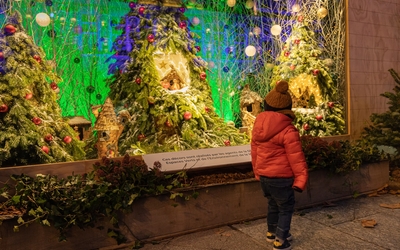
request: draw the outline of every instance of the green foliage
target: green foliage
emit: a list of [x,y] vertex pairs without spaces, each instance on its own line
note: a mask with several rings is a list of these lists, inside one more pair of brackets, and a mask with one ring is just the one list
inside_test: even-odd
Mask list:
[[376,145],[372,145],[365,140],[348,141],[350,140],[329,141],[325,140],[320,137],[316,137],[307,135],[301,137],[302,144],[307,163],[310,170],[317,169],[328,169],[330,172],[340,174],[345,174],[355,170],[358,170],[362,164],[367,163],[378,162],[386,159],[386,156],[383,151],[378,149]]
[[383,113],[373,113],[370,117],[372,124],[369,126],[364,128],[362,135],[368,139],[372,143],[378,145],[382,145],[392,147],[396,149],[397,151],[396,155],[392,156],[393,160],[399,157],[400,147],[400,81],[400,77],[395,70],[391,69],[389,71],[396,83],[396,85],[393,89],[393,92],[385,92],[380,95],[388,99],[389,110]]
[[17,223],[14,227],[14,231],[18,231],[20,227],[36,222],[46,226],[52,226],[60,231],[60,241],[66,240],[66,236],[69,229],[74,226],[84,229],[86,227],[93,227],[98,220],[104,218],[108,219],[113,228],[108,229],[108,235],[113,238],[119,243],[123,242],[125,238],[118,229],[118,213],[122,211],[131,211],[131,206],[136,199],[143,196],[170,193],[173,200],[181,197],[186,200],[199,194],[185,195],[177,190],[186,186],[186,172],[181,172],[174,174],[164,174],[161,170],[161,164],[157,161],[150,170],[143,160],[126,155],[122,160],[111,160],[104,157],[101,162],[96,162],[93,171],[83,175],[73,175],[61,179],[53,175],[38,175],[34,178],[26,175],[13,175],[12,180],[16,183],[12,187],[8,184],[0,190],[1,195],[8,199],[0,205],[0,210],[4,211],[12,207],[24,212],[18,219]]

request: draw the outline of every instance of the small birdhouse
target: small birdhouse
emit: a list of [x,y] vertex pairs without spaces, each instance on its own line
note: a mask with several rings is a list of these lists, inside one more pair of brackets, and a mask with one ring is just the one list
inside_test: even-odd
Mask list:
[[242,123],[243,127],[242,126],[241,131],[246,131],[249,137],[251,138],[252,131],[255,119],[257,115],[261,112],[262,112],[261,105],[261,104],[263,100],[256,92],[250,90],[249,85],[246,85],[242,91],[241,93],[240,102],[240,107]]
[[94,128],[97,132],[97,136],[98,138],[96,143],[96,147],[98,151],[98,157],[101,158],[104,156],[109,157],[118,157],[118,139],[121,134],[123,129],[123,125],[119,123],[111,100],[110,98],[107,98],[98,115]]
[[73,117],[70,117],[68,121],[68,124],[77,132],[79,140],[85,140],[89,138],[92,132],[92,128],[91,125],[92,125],[91,121],[90,121],[86,119],[82,116],[77,116]]

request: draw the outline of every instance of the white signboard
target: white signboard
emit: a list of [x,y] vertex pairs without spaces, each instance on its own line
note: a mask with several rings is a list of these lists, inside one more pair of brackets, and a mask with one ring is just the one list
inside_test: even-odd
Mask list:
[[245,163],[251,162],[250,145],[243,145],[239,146],[231,146],[215,148],[202,149],[185,151],[148,154],[141,156],[149,167],[153,166],[155,161],[159,161],[162,166],[162,171],[179,171],[185,169],[203,168],[217,166]]

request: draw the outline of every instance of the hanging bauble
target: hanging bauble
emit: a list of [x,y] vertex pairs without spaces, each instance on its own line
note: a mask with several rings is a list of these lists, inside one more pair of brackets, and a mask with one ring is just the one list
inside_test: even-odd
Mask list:
[[187,27],[187,25],[185,21],[181,21],[179,24],[179,27],[183,29]]
[[48,154],[50,150],[47,146],[42,146],[41,149],[44,153]]
[[7,105],[6,104],[2,104],[1,106],[0,104],[0,113],[6,113],[8,110],[9,109]]
[[315,119],[316,117],[316,120],[320,121],[324,118],[323,117],[322,115],[316,115]]
[[168,120],[165,122],[165,126],[168,127],[172,127],[172,125]]
[[230,146],[231,145],[230,140],[225,140],[224,142],[225,146]]
[[102,96],[99,92],[97,95],[96,93],[96,98],[97,100],[101,100],[102,98]]
[[254,3],[253,0],[247,0],[245,4],[245,7],[248,9],[250,9],[254,7]]
[[153,43],[155,39],[154,35],[153,34],[149,34],[147,37],[148,42]]
[[132,9],[136,7],[136,4],[133,2],[129,2],[129,7]]
[[72,142],[72,138],[69,136],[65,136],[63,139],[64,143],[68,144]]
[[234,7],[236,4],[236,0],[227,0],[227,5],[230,7]]
[[143,14],[145,10],[145,8],[144,7],[140,7],[138,11],[139,11],[139,14],[143,15]]
[[45,141],[47,142],[51,142],[53,140],[53,136],[51,134],[47,134],[44,138]]
[[303,125],[303,129],[307,131],[310,129],[310,125],[306,123]]
[[200,78],[201,80],[205,80],[207,76],[208,75],[204,72],[201,72],[200,74]]
[[295,65],[291,65],[290,68],[292,71],[295,70],[296,66]]
[[317,76],[319,74],[320,70],[318,69],[314,69],[312,72],[314,76]]
[[76,57],[75,59],[74,57],[74,63],[78,64],[79,62],[80,64],[80,59]]
[[138,140],[141,141],[142,141],[146,138],[144,134],[139,134],[138,136]]
[[95,89],[93,86],[88,86],[86,89],[87,92],[91,94],[92,93],[96,90]]
[[228,66],[224,66],[223,69],[223,70],[225,73],[229,72],[230,68]]
[[32,118],[32,120],[35,125],[39,125],[43,122],[42,121],[39,117],[36,117]]
[[38,13],[35,18],[36,21],[38,25],[42,27],[46,27],[50,24],[51,20],[49,15],[46,13]]
[[39,55],[34,55],[33,58],[39,63],[41,63],[42,59]]
[[200,46],[195,46],[196,51],[198,52],[202,51],[201,50]]
[[298,23],[299,22],[303,22],[304,21],[304,17],[301,15],[300,14],[297,18]]
[[300,11],[300,5],[296,3],[296,5],[295,3],[292,7],[292,12],[296,12],[295,13]]
[[192,23],[194,27],[195,26],[199,25],[200,21],[201,20],[197,17],[193,17],[192,19]]
[[11,35],[15,33],[16,31],[16,27],[10,24],[8,24],[4,27],[4,31],[6,35]]
[[184,7],[180,7],[179,10],[181,13],[184,13],[186,9]]
[[328,102],[328,106],[329,108],[333,108],[334,106],[334,102]]
[[50,86],[52,90],[56,90],[58,87],[58,85],[54,82],[53,81],[50,85]]
[[271,28],[271,34],[276,36],[280,35],[280,34],[282,30],[281,26],[279,25],[273,25]]
[[289,51],[285,51],[284,54],[285,57],[289,57],[290,53]]
[[193,117],[192,116],[191,112],[187,111],[185,111],[183,115],[183,117],[185,120],[189,120]]
[[318,9],[317,12],[317,16],[322,19],[323,18],[328,15],[328,10],[324,7],[322,7]]
[[45,2],[46,6],[52,6],[53,4],[52,0],[46,0]]
[[300,44],[301,40],[299,39],[295,39],[294,42],[296,44]]
[[248,45],[250,46],[247,46],[245,50],[245,54],[250,57],[253,57],[256,53],[256,48],[252,45]]
[[25,99],[29,100],[30,99],[34,96],[33,95],[32,93],[28,93],[25,95]]
[[2,52],[0,52],[0,60],[4,60],[4,53]]
[[259,35],[261,34],[261,28],[256,26],[256,27],[253,28],[253,34],[258,36]]
[[141,84],[141,77],[140,79],[139,77],[135,79],[135,83],[139,85]]
[[211,111],[211,109],[209,107],[205,107],[205,112],[207,112],[207,113]]

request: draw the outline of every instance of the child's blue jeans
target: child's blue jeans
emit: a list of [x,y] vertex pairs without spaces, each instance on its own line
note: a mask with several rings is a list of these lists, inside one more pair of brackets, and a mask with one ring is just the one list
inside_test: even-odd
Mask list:
[[261,187],[263,191],[264,195],[268,200],[268,207],[267,218],[268,232],[275,233],[276,237],[283,240],[286,240],[290,229],[291,221],[294,210],[295,201],[294,192],[292,188],[293,182],[293,178],[271,178],[260,176]]

